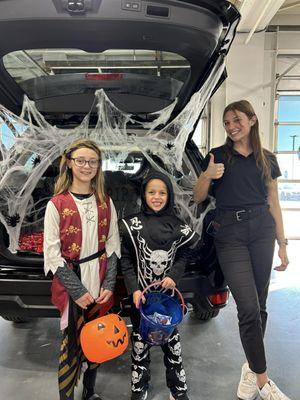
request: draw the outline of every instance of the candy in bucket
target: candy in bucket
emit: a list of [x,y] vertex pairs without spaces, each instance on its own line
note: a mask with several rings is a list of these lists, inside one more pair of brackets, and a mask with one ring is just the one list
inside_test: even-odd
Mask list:
[[178,294],[181,304],[173,297],[161,292],[156,291],[152,292],[147,292],[149,288],[160,284],[160,282],[155,282],[144,289],[141,295],[145,295],[146,300],[145,304],[141,302],[139,307],[141,316],[140,323],[140,333],[143,339],[148,343],[152,345],[161,345],[167,342],[168,339],[171,335],[175,327],[181,322],[183,318],[185,305],[184,300],[180,292],[176,288],[174,289]]

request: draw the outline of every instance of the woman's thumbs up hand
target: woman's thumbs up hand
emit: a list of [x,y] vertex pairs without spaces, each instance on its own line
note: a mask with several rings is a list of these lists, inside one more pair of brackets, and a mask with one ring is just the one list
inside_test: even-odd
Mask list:
[[224,172],[224,164],[222,163],[215,163],[214,158],[214,156],[211,152],[210,154],[210,160],[207,168],[205,172],[203,173],[206,178],[209,179],[219,179],[223,176]]

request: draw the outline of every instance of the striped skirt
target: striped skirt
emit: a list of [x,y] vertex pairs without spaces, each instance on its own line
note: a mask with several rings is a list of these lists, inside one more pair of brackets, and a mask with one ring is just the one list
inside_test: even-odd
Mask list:
[[[80,344],[80,333],[84,323],[99,317],[99,304],[92,304],[88,309],[83,312],[79,311],[77,305],[70,300],[69,317],[69,323],[67,328],[63,332],[62,342],[61,345],[59,359],[58,380],[60,400],[74,400],[74,390],[80,378],[82,367],[82,363],[87,361],[82,351]],[[88,369],[96,369],[100,364],[88,362]]]

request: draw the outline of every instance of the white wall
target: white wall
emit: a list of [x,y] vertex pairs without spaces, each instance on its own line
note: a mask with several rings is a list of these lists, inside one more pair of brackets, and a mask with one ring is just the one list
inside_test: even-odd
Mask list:
[[212,137],[212,146],[218,146],[224,142],[225,134],[222,125],[222,113],[226,104],[242,99],[245,99],[251,102],[257,114],[260,124],[260,129],[264,146],[268,148],[272,147],[271,131],[270,126],[270,93],[272,85],[272,64],[273,60],[269,53],[265,53],[265,32],[255,34],[247,45],[244,44],[247,34],[238,33],[227,57],[227,67],[228,77],[220,90],[216,94],[212,100],[212,123],[211,127]]
[[[276,86],[276,74],[280,75],[296,60],[300,60],[300,32],[278,31],[280,32],[267,33],[263,32],[254,34],[249,42],[246,46],[244,42],[248,34],[238,33],[231,48],[227,57],[227,67],[228,77],[222,86],[215,94],[211,102],[211,147],[215,147],[224,143],[225,137],[225,133],[222,124],[222,115],[224,108],[228,103],[242,99],[246,99],[251,102],[258,116],[259,120],[263,146],[274,151],[275,139],[275,133],[274,122],[276,114],[275,110]],[[282,90],[295,89],[300,90],[300,81],[285,81],[280,82],[278,88]],[[300,61],[298,65],[289,72],[290,75],[300,75]]]
[[210,140],[210,148],[217,147],[223,144],[225,140],[226,136],[224,128],[222,122],[222,116],[224,108],[226,104],[226,83],[223,83],[222,85],[214,95],[211,101],[210,130],[211,135]]

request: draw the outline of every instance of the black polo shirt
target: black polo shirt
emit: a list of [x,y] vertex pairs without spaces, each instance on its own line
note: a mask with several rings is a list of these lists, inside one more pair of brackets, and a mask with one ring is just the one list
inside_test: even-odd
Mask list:
[[[233,149],[231,158],[228,162],[225,150],[225,145],[213,149],[209,152],[214,155],[214,163],[223,163],[225,167],[224,175],[219,179],[213,180],[211,185],[210,194],[216,198],[216,206],[220,209],[227,209],[236,210],[244,208],[249,208],[267,204],[268,191],[262,177],[262,171],[257,165],[253,153],[246,157],[234,150]],[[270,162],[271,174],[272,179],[278,178],[281,174],[275,154],[270,153],[267,156]],[[209,153],[202,162],[202,170],[206,171],[210,158]]]

